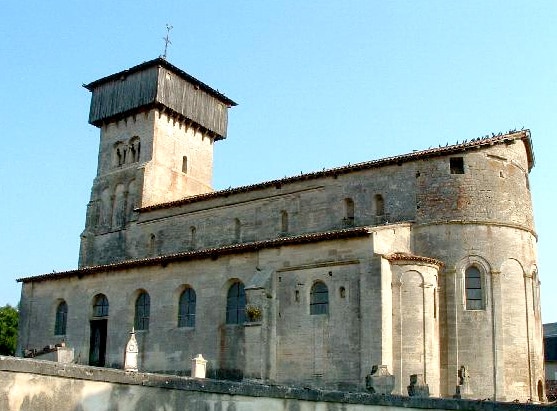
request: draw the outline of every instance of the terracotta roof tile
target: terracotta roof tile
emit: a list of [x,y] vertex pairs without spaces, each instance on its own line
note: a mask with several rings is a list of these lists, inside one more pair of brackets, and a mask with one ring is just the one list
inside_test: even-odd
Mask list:
[[392,253],[384,256],[389,261],[412,261],[425,263],[432,264],[436,265],[441,268],[445,264],[441,261],[433,258],[414,255],[413,254],[405,253],[397,252],[399,253]]

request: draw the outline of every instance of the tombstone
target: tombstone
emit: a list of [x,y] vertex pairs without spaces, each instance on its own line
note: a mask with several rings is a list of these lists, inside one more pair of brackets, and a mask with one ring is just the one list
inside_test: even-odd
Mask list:
[[461,366],[458,372],[458,378],[459,382],[456,388],[456,394],[452,397],[457,399],[464,398],[472,398],[472,392],[470,386],[470,378],[467,370],[465,366]]
[[395,377],[389,373],[388,369],[386,365],[374,365],[372,368],[371,373],[367,375],[365,379],[366,385],[366,389],[372,393],[386,395],[390,395],[394,388],[395,384]]
[[206,378],[206,366],[207,362],[208,361],[203,358],[202,354],[198,354],[198,356],[192,359],[192,377],[197,378]]
[[412,397],[429,397],[429,388],[424,379],[422,374],[414,374],[410,376],[410,385],[407,387],[408,391],[408,395]]
[[74,349],[72,348],[66,347],[65,342],[63,341],[58,345],[56,347],[56,359],[58,363],[67,364],[73,363],[74,361]]
[[126,346],[124,364],[124,371],[138,372],[138,345],[135,336],[135,332],[133,327],[130,333],[130,337],[128,342]]

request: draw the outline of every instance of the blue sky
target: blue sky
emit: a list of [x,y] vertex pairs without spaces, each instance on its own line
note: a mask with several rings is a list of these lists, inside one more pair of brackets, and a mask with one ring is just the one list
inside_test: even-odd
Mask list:
[[216,144],[214,188],[225,188],[394,155],[523,127],[531,129],[536,159],[530,178],[535,209],[544,322],[557,322],[557,279],[550,265],[557,224],[554,217],[555,137],[557,83],[556,76],[557,3],[552,1],[305,1],[110,1],[100,0],[93,2],[2,2],[0,33],[0,122],[3,146],[0,164],[1,272],[0,305],[18,302],[20,289],[15,278],[77,268],[79,240],[97,160],[99,130],[87,123],[90,94],[81,85],[161,55],[167,22],[173,26],[167,60],[240,103],[230,111],[229,138]]

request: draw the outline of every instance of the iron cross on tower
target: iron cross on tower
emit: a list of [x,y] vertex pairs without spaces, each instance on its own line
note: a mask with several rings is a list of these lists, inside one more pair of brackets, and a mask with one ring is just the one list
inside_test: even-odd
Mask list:
[[170,31],[173,27],[172,25],[166,24],[167,33],[165,37],[163,37],[163,39],[165,42],[164,54],[161,57],[164,59],[166,59],[167,55],[167,51],[169,43],[170,44],[172,44],[169,38],[169,35]]

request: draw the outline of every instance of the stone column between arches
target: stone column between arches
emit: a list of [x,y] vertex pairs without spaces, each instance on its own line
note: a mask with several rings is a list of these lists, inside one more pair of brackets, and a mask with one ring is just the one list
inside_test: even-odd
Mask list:
[[395,394],[407,395],[407,388],[412,374],[422,374],[432,396],[440,396],[439,325],[438,321],[437,284],[439,265],[414,259],[391,259],[393,312],[393,373],[395,377]]

